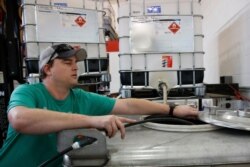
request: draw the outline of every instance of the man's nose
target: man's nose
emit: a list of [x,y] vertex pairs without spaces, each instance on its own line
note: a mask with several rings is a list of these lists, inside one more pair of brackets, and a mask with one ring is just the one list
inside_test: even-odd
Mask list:
[[78,70],[78,67],[77,62],[74,62],[72,66],[73,70]]

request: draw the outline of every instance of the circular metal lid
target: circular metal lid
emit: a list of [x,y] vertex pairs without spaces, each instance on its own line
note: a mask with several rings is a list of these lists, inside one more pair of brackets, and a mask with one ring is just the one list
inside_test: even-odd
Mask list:
[[[222,128],[217,126],[205,123],[194,124],[193,122],[189,123],[190,120],[187,120],[179,118],[171,117],[173,118],[169,117],[164,119],[167,121],[159,122],[148,122],[143,124],[143,126],[144,126],[151,129],[164,131],[179,132],[195,132],[210,131]],[[150,116],[142,116],[141,119],[146,119]],[[177,123],[175,124],[174,122],[176,121]]]
[[250,114],[249,110],[243,110],[245,111],[239,110],[234,110],[220,109],[216,107],[206,107],[203,111],[199,113],[199,119],[207,123],[223,127],[245,130],[250,131]]

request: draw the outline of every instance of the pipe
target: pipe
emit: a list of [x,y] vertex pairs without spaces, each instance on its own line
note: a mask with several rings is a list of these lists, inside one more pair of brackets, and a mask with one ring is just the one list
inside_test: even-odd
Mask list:
[[163,93],[163,104],[167,104],[167,93],[168,87],[166,83],[162,81],[159,81],[159,89],[162,89]]

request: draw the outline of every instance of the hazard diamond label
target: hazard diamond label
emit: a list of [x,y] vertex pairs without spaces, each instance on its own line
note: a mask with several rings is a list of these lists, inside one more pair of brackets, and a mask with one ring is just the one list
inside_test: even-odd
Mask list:
[[173,22],[168,28],[169,30],[175,34],[178,30],[179,32],[180,26],[175,22]]
[[81,28],[86,22],[84,18],[80,16],[76,18],[75,21]]

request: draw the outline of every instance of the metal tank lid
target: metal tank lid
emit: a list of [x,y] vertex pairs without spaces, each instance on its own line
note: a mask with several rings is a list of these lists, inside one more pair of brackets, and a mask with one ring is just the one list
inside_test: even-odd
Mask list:
[[207,123],[223,127],[250,131],[250,108],[247,108],[243,110],[233,110],[223,109],[216,107],[206,107],[203,112],[199,112],[199,119]]

